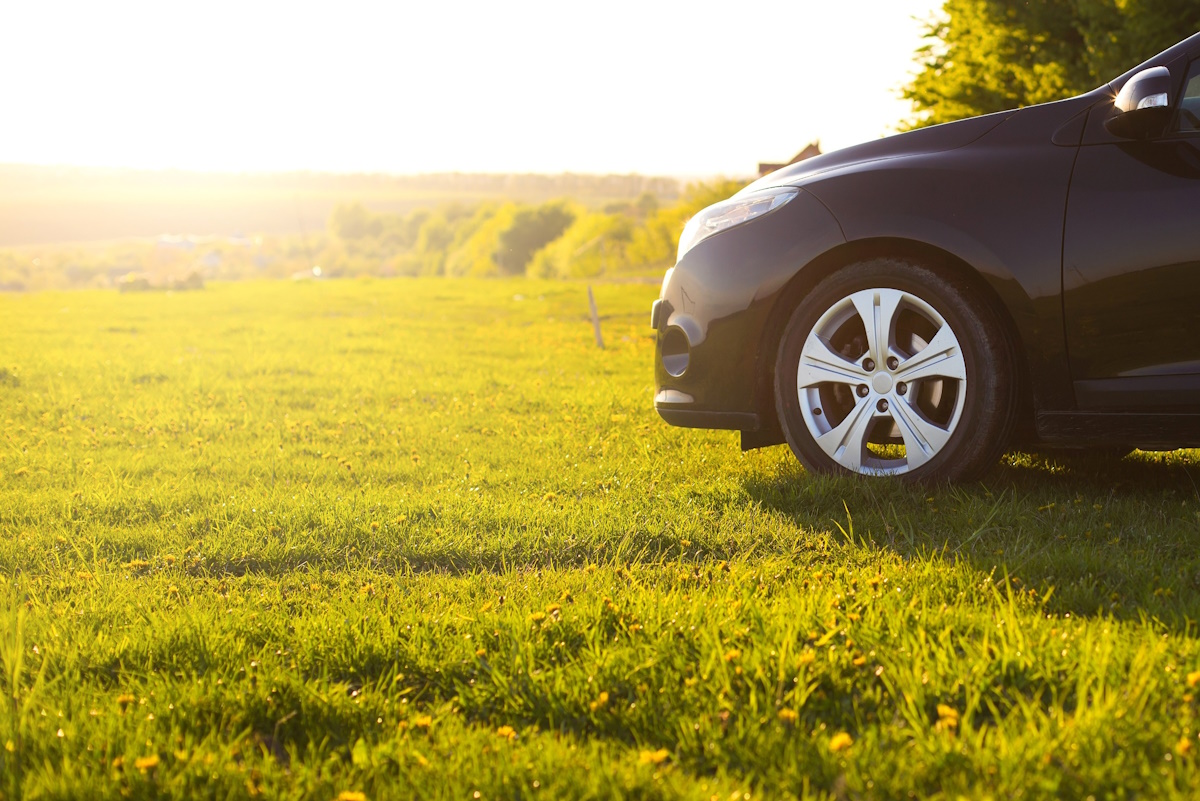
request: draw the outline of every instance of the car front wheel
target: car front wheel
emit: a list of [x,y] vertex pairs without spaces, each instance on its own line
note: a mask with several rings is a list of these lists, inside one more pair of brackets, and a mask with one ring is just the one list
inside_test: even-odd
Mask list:
[[975,477],[995,463],[1011,435],[1017,404],[1013,349],[994,310],[971,285],[911,260],[882,258],[852,264],[820,282],[795,309],[785,329],[776,361],[775,388],[778,417],[789,445],[807,469],[819,472],[839,472],[927,481],[957,481]]

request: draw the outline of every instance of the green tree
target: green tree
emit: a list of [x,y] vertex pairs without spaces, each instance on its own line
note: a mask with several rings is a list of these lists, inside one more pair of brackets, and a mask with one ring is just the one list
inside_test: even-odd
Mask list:
[[457,238],[446,259],[446,274],[453,276],[471,275],[476,276],[516,275],[523,273],[534,253],[559,236],[576,215],[572,207],[561,201],[554,201],[537,207],[506,203],[484,215],[477,213],[472,224],[461,232],[467,234]]
[[632,232],[632,219],[625,215],[594,212],[580,215],[559,237],[542,248],[534,255],[527,269],[527,274],[532,277],[591,277],[618,270],[625,265],[625,248]]
[[524,207],[517,210],[509,226],[500,232],[498,244],[494,259],[502,274],[515,275],[523,273],[535,253],[549,243],[557,239],[578,215],[565,201],[554,201],[535,207]]
[[1018,0],[946,0],[940,16],[927,23],[924,45],[916,52],[920,71],[902,94],[913,103],[914,116],[906,125],[911,128],[947,122],[966,117],[1060,99],[1096,88],[1200,28],[1200,0],[1045,0],[1029,3]]
[[331,228],[334,235],[340,239],[350,241],[378,237],[382,229],[382,221],[359,203],[355,203],[348,205],[340,205],[335,208],[331,218]]

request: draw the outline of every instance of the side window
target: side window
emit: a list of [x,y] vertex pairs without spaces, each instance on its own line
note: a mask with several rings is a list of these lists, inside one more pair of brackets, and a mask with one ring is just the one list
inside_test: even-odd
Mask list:
[[1187,79],[1176,116],[1175,131],[1180,132],[1200,132],[1200,59],[1190,65]]

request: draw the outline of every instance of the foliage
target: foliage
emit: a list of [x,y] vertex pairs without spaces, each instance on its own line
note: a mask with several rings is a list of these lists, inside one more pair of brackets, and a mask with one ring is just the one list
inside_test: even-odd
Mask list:
[[528,274],[534,277],[572,278],[593,277],[617,271],[625,260],[625,250],[633,228],[633,220],[621,213],[601,213],[591,212],[578,217],[561,236],[538,251],[530,262]]
[[143,286],[157,290],[202,285],[204,281],[241,279],[381,276],[497,276],[526,274],[537,276],[578,277],[661,270],[673,262],[679,233],[687,219],[701,208],[728,196],[742,187],[737,181],[690,185],[677,203],[662,205],[657,197],[644,192],[633,200],[606,203],[601,211],[591,210],[574,201],[558,200],[537,204],[495,201],[443,203],[402,214],[372,211],[362,202],[335,207],[325,233],[312,236],[172,237],[89,246],[0,250],[0,292],[75,287]]
[[1071,96],[1100,86],[1200,28],[1200,0],[1048,0],[1031,4],[1012,0],[946,0],[941,14],[927,24],[926,43],[917,53],[921,71],[903,93],[913,104],[916,115],[909,127],[919,127]]
[[978,486],[925,489],[803,474],[784,447],[742,454],[731,434],[669,428],[654,414],[645,378],[654,343],[644,321],[653,286],[595,284],[609,347],[594,347],[584,286],[535,280],[419,280],[242,284],[177,295],[88,292],[0,297],[0,363],[12,378],[0,387],[0,687],[6,695],[0,730],[4,797],[308,797],[600,798],[865,797],[1195,798],[1200,787],[1200,650],[1193,621],[1200,618],[1195,451],[1078,468],[1014,453]]

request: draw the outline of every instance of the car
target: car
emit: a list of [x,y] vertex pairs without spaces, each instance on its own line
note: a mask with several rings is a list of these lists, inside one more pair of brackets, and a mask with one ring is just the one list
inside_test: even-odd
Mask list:
[[654,405],[661,418],[676,426],[739,430],[743,449],[786,443],[809,471],[895,477],[915,481],[966,481],[982,475],[1010,448],[1102,449],[1104,453],[1200,447],[1200,34],[1196,34],[1094,91],[1072,98],[920,129],[817,156],[769,174],[691,218],[681,234],[676,264],[667,270],[650,318],[656,332]]

